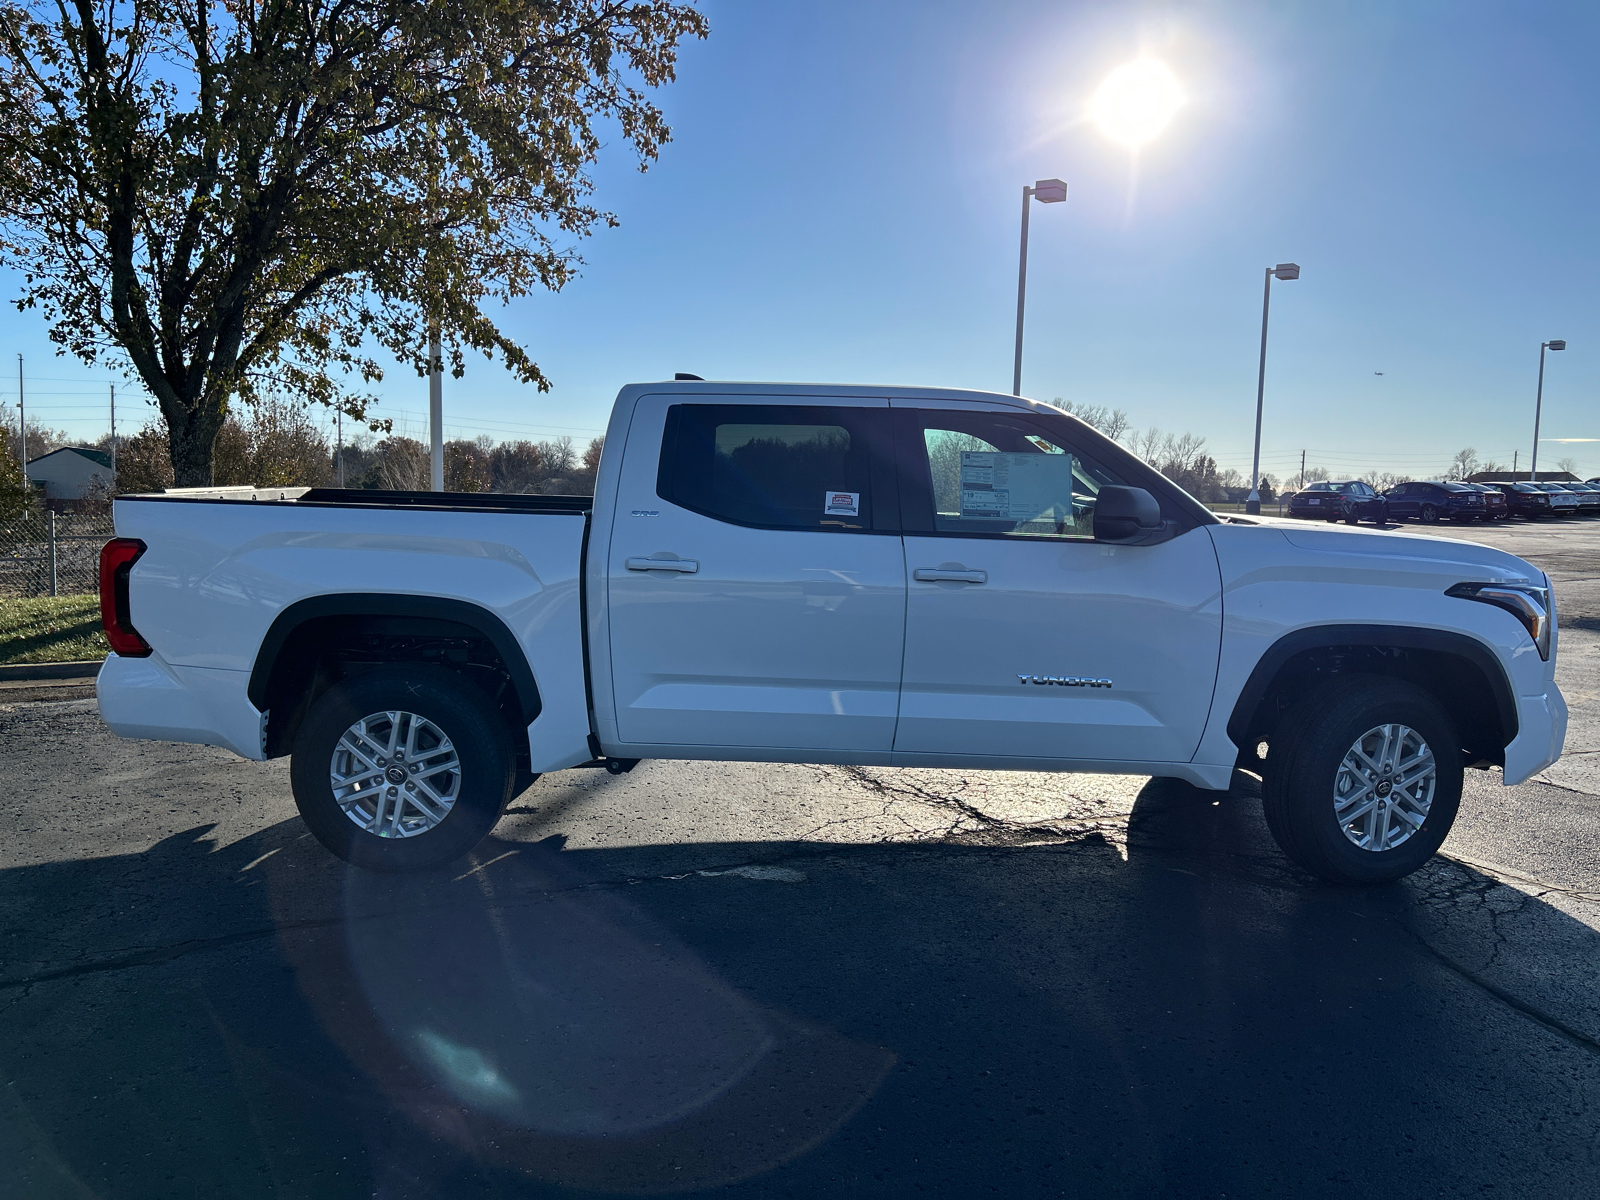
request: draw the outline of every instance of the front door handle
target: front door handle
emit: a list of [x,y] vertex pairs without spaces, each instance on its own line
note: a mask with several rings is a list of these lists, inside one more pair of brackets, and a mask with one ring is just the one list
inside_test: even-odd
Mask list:
[[921,582],[956,582],[982,584],[987,582],[987,572],[982,570],[960,570],[941,568],[934,569],[916,569],[913,573],[914,580]]
[[683,573],[696,573],[700,569],[698,560],[674,559],[665,559],[649,557],[630,557],[625,560],[626,569],[633,571],[663,571]]

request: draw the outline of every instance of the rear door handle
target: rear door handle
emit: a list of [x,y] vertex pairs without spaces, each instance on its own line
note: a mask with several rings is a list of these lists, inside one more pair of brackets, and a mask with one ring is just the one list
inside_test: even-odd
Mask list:
[[913,573],[914,580],[921,582],[959,582],[977,584],[987,583],[987,572],[982,570],[916,569]]
[[633,571],[663,571],[683,573],[696,573],[700,569],[698,560],[674,559],[664,559],[644,557],[630,557],[625,560],[626,569]]

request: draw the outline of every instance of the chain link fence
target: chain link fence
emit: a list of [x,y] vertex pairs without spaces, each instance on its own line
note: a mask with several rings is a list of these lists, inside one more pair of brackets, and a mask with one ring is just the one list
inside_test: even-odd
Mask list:
[[15,598],[91,593],[98,591],[98,561],[101,547],[115,535],[111,515],[37,513],[0,521],[0,597]]

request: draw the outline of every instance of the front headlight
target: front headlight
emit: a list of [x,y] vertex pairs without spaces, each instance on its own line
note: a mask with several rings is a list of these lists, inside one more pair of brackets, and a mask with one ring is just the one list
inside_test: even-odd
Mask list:
[[1447,589],[1446,595],[1492,604],[1509,612],[1521,622],[1534,642],[1543,660],[1548,662],[1554,622],[1551,591],[1547,575],[1544,586],[1520,584],[1460,583]]

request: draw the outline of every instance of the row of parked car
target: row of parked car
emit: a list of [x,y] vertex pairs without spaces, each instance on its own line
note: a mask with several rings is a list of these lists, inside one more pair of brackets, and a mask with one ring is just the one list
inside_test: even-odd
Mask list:
[[1288,498],[1289,516],[1322,519],[1354,525],[1364,520],[1380,524],[1409,519],[1433,524],[1444,520],[1489,522],[1516,516],[1526,518],[1600,513],[1600,479],[1583,482],[1462,482],[1414,481],[1398,484],[1380,493],[1362,480],[1315,482]]

